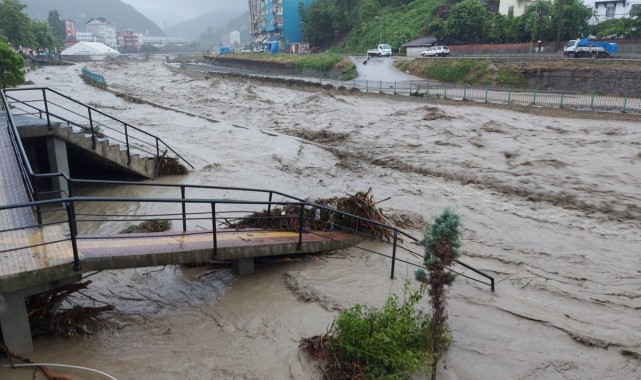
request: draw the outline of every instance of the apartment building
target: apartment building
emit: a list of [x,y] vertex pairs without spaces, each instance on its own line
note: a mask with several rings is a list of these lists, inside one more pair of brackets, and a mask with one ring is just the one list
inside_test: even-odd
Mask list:
[[85,23],[85,29],[87,33],[90,33],[98,37],[95,39],[114,49],[116,49],[118,45],[118,42],[116,30],[116,26],[109,21],[103,17],[96,17],[91,19]]
[[303,42],[304,38],[304,24],[302,26],[299,11],[299,4],[310,5],[314,0],[249,0],[250,26],[250,32],[252,36],[254,50],[265,48],[272,51],[286,50],[289,44]]

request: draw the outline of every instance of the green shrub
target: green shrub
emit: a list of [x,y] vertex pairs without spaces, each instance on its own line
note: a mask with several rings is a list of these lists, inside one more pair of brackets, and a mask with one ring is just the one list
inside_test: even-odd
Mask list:
[[[366,375],[371,378],[403,379],[414,374],[429,371],[427,365],[433,360],[428,342],[430,342],[430,317],[415,308],[425,291],[425,286],[415,291],[411,291],[406,283],[405,294],[406,298],[401,303],[397,295],[389,296],[382,310],[368,309],[361,305],[357,305],[339,315],[333,326],[330,339],[331,347],[342,362],[352,363],[357,362]],[[444,337],[444,342],[449,343],[449,337]]]

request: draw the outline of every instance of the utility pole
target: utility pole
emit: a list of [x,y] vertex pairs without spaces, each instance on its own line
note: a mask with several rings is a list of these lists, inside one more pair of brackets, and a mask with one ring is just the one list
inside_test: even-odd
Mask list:
[[169,38],[167,26],[167,22],[165,21],[164,20],[164,24],[166,36],[166,43],[168,46],[169,42]]
[[379,27],[379,44],[381,44],[383,35],[385,22],[384,21],[384,17],[375,16],[375,19],[380,20],[381,20],[381,24]]
[[559,6],[557,22],[557,29],[555,45],[555,51],[559,52],[560,48],[560,38],[563,16],[564,4],[564,0],[559,0],[558,4]]

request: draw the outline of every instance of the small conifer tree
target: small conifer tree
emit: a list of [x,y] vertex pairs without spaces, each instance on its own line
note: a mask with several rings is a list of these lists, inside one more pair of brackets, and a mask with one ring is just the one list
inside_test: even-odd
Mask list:
[[454,280],[454,275],[446,269],[460,256],[460,216],[454,209],[447,207],[424,232],[423,240],[419,243],[424,246],[424,265],[427,270],[419,269],[415,272],[416,279],[428,285],[428,290],[433,314],[432,319],[432,327],[431,341],[434,358],[432,366],[432,379],[435,380],[437,364],[441,354],[439,344],[441,337],[447,333],[446,323],[447,319],[446,307],[446,286],[451,285]]

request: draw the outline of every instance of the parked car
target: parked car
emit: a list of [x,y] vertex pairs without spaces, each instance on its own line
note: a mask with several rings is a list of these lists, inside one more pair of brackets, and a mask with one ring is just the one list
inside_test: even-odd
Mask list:
[[449,55],[450,51],[448,47],[446,46],[433,46],[422,52],[421,51],[421,56],[426,57],[437,57],[439,56],[444,57]]

